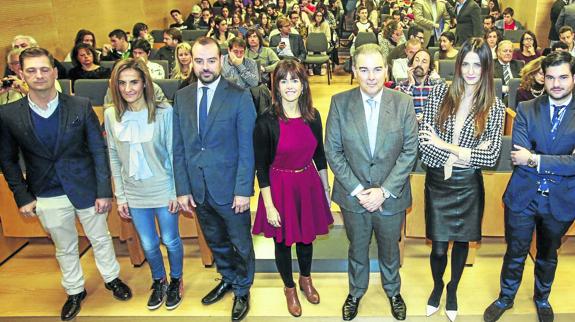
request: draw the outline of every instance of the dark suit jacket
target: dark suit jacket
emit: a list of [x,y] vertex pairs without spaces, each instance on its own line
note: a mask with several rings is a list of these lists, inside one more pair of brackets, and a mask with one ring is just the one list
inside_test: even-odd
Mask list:
[[[305,60],[307,52],[304,44],[303,39],[299,34],[291,34],[290,32],[289,37],[290,47],[292,52],[296,58],[300,61]],[[274,48],[277,54],[277,48],[281,40],[281,34],[277,34],[271,37],[269,46]]]
[[551,128],[548,95],[542,95],[536,99],[520,103],[517,109],[517,114],[513,125],[512,143],[523,147],[540,156],[539,174],[536,168],[531,168],[527,166],[516,166],[506,190],[503,199],[507,207],[516,212],[522,212],[536,196],[538,188],[538,182],[544,178],[551,179],[554,183],[550,183],[549,192],[549,199],[552,216],[559,221],[571,221],[575,219],[575,160],[574,156],[575,146],[575,100],[571,101],[558,128],[556,138],[553,142],[549,136]]
[[[59,93],[59,101],[60,117],[57,144],[54,151],[50,151],[39,139],[32,124],[28,99],[24,98],[0,108],[0,162],[5,178],[14,194],[17,205],[21,207],[33,201],[52,175],[57,175],[66,194],[75,208],[84,209],[93,206],[96,198],[111,198],[112,194],[110,172],[107,151],[98,119],[88,99]],[[20,150],[23,154],[27,171],[25,180],[18,162],[18,154]]]
[[471,0],[467,0],[461,9],[456,17],[457,22],[456,33],[456,44],[460,45],[468,39],[472,37],[483,37],[483,26],[482,21],[481,10],[479,6],[475,1]]
[[[511,60],[509,64],[510,64],[510,68],[512,73],[512,78],[520,78],[520,72],[524,65],[525,64],[521,61],[517,60]],[[503,70],[503,66],[499,61],[498,59],[494,59],[494,78],[504,79]]]
[[256,116],[255,108],[249,91],[241,88],[221,77],[209,109],[205,137],[201,138],[198,133],[197,96],[197,89],[198,83],[193,83],[177,91],[174,100],[173,147],[173,156],[175,184],[177,196],[192,194],[195,202],[204,203],[207,188],[211,196],[219,205],[232,204],[234,196],[253,196],[254,182],[254,166],[253,133]]
[[556,0],[552,6],[550,12],[550,30],[548,36],[549,40],[559,41],[559,35],[558,30],[553,22],[558,22],[558,19],[562,10],[565,5],[565,4],[564,0]]

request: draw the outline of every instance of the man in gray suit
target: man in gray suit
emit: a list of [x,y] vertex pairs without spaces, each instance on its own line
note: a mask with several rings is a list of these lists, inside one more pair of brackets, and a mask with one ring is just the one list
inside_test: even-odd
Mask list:
[[457,23],[456,32],[456,45],[460,46],[463,42],[472,37],[482,37],[484,32],[481,17],[481,10],[478,4],[473,0],[457,0],[456,9],[456,19]]
[[354,73],[360,84],[357,88],[333,96],[327,121],[325,147],[327,159],[335,177],[332,199],[339,205],[342,211],[347,236],[350,242],[349,251],[349,292],[342,309],[343,320],[351,320],[356,316],[360,300],[367,290],[369,275],[369,245],[374,231],[377,240],[379,265],[383,287],[390,301],[393,316],[400,321],[406,318],[406,306],[400,294],[399,257],[399,238],[405,211],[411,204],[411,195],[409,175],[415,163],[418,145],[416,119],[412,98],[402,93],[385,88],[384,83],[388,68],[380,47],[374,44],[359,46],[353,55]]
[[201,300],[206,305],[214,303],[223,298],[226,293],[233,290],[235,295],[232,311],[232,320],[236,321],[244,318],[249,309],[249,291],[254,279],[255,259],[251,235],[251,224],[249,206],[250,197],[253,193],[254,170],[253,131],[256,115],[250,92],[239,87],[221,77],[221,54],[219,45],[211,38],[201,37],[192,46],[193,70],[198,79],[198,83],[193,83],[177,92],[174,99],[173,136],[173,158],[176,193],[180,207],[189,213],[194,206],[208,244],[213,253],[218,271],[222,276],[221,282]]

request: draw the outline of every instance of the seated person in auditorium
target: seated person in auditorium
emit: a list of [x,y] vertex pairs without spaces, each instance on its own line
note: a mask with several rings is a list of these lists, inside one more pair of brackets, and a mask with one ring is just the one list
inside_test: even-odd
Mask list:
[[416,52],[420,50],[422,46],[421,42],[417,39],[410,39],[406,44],[405,55],[406,53],[406,58],[400,58],[393,61],[392,72],[393,78],[397,81],[409,78],[408,77],[408,71],[409,67],[408,64],[414,56]]
[[521,23],[513,18],[514,14],[514,10],[512,8],[508,7],[504,9],[503,14],[503,19],[495,22],[495,27],[502,31],[511,30],[521,30],[525,29]]
[[220,16],[216,16],[214,23],[214,27],[208,32],[206,36],[215,39],[218,44],[222,47],[228,47],[228,41],[235,37],[234,33],[228,30],[228,22],[224,17]]
[[541,56],[541,52],[538,48],[538,45],[536,37],[534,33],[528,30],[521,36],[520,43],[520,48],[514,50],[512,58],[515,60],[521,60],[526,64],[535,59]]
[[71,54],[74,67],[68,73],[72,83],[78,79],[109,79],[112,71],[108,68],[100,66],[96,51],[91,45],[80,43],[74,47]]
[[483,21],[484,31],[486,32],[491,29],[495,27],[495,22],[496,22],[495,18],[489,15],[485,16],[484,15]]
[[[290,33],[294,34],[298,34],[303,38],[307,37],[308,32],[307,29],[308,27],[303,23],[301,19],[300,14],[292,10],[289,14],[290,23],[291,23]],[[280,33],[280,30],[272,25],[273,28],[269,33],[268,39]],[[275,25],[277,26],[277,21]]]
[[301,62],[306,58],[306,49],[302,37],[298,34],[290,34],[291,26],[290,20],[284,17],[280,17],[277,22],[277,28],[279,29],[280,33],[270,38],[270,47],[275,48],[277,54],[280,59],[289,58],[293,58],[297,59]]
[[257,86],[259,83],[259,73],[256,61],[250,58],[245,57],[246,44],[244,40],[240,38],[234,38],[230,40],[228,48],[228,54],[223,56],[222,67],[222,76],[232,83],[244,89],[248,89]]
[[504,40],[499,43],[497,50],[497,57],[495,58],[494,69],[494,78],[498,78],[502,80],[503,87],[502,91],[505,97],[509,90],[509,80],[512,78],[518,78],[522,67],[524,65],[522,61],[512,59],[513,51],[513,43],[508,40]]
[[489,11],[489,15],[493,17],[496,21],[496,22],[502,19],[500,10],[498,9],[492,9]]
[[150,32],[148,27],[145,23],[139,22],[133,26],[133,28],[130,42],[134,42],[137,40],[141,39],[145,40],[149,42],[151,47],[153,47],[154,43],[154,39],[152,35],[148,33]]
[[[198,18],[196,21],[191,13],[188,19],[192,18],[190,22],[190,26],[188,26],[188,20],[184,21],[183,17],[179,9],[173,9],[170,11],[170,15],[174,22],[174,23],[170,24],[168,28],[176,28],[180,30],[193,29],[192,26],[194,22],[199,23],[200,18],[201,14],[198,14]],[[195,5],[192,9],[192,13],[196,7],[198,8],[200,13],[201,13],[201,10],[199,6]]]
[[104,44],[103,49],[101,60],[106,61],[114,61],[131,57],[131,46],[128,40],[127,33],[120,29],[116,29],[111,32],[108,35],[111,44]]
[[169,64],[169,70],[172,70],[174,68],[175,56],[175,50],[178,44],[183,42],[182,38],[182,34],[180,30],[176,28],[168,28],[170,29],[165,29],[163,35],[163,39],[165,46],[161,47],[156,53],[153,57],[154,59],[163,60],[167,60]]
[[212,6],[209,0],[201,0],[200,2],[200,6],[202,10],[205,9],[209,9],[211,13],[212,10]]
[[[98,60],[100,59],[101,51],[97,49],[96,48],[96,41],[94,33],[88,30],[84,29],[80,29],[77,33],[75,38],[74,45],[75,46],[80,43],[83,43],[93,47],[95,49]],[[64,60],[66,62],[72,62],[72,58],[71,51],[67,55]]]
[[265,83],[268,84],[270,80],[270,75],[274,70],[276,66],[279,61],[279,58],[272,48],[263,46],[263,39],[260,33],[254,27],[248,30],[246,37],[248,45],[248,48],[246,52],[246,57],[250,58],[254,60],[259,64],[260,68],[260,75],[261,83]]
[[240,12],[236,12],[232,14],[232,23],[229,27],[230,31],[236,35],[238,37],[245,39],[245,35],[247,32],[247,27],[244,21],[243,20],[242,15]]
[[398,83],[395,89],[403,92],[413,97],[413,99],[417,120],[421,121],[423,117],[423,109],[426,104],[428,96],[432,88],[437,84],[444,82],[434,69],[434,60],[427,49],[421,49],[415,53],[409,62],[408,74],[408,78]]
[[[202,10],[200,6],[195,4],[192,8],[192,9],[190,14],[185,21],[183,25],[187,27],[187,29],[191,29],[194,30],[199,29],[199,24],[201,20],[201,16]],[[178,28],[178,29],[183,30],[182,28]]]
[[[12,48],[18,48],[23,49],[31,47],[39,47],[38,43],[33,37],[26,35],[18,35],[13,38],[12,44]],[[67,74],[66,69],[58,60],[54,59],[54,64],[58,71],[58,79],[67,79]],[[4,76],[15,75],[10,68],[6,65]]]
[[300,6],[302,14],[306,14],[309,17],[311,17],[316,10],[316,5],[315,5],[309,0],[301,0],[300,2]]
[[230,5],[227,0],[218,0],[213,3],[213,7],[218,8],[224,8],[224,7],[229,9]]
[[383,30],[378,36],[378,42],[386,58],[398,45],[400,45],[405,42],[404,32],[400,24],[396,21],[392,20]]
[[277,23],[277,19],[281,16],[277,11],[277,9],[276,5],[272,3],[273,4],[269,4],[266,8],[266,11],[267,15],[270,20],[271,23],[273,24]]
[[560,41],[564,43],[568,46],[568,50],[572,56],[575,56],[575,50],[574,31],[572,27],[570,26],[564,26],[559,29]]
[[308,36],[310,32],[311,33],[323,33],[325,36],[328,43],[328,46],[330,46],[331,36],[331,30],[329,24],[326,20],[322,11],[318,10],[316,10],[312,17],[312,22],[308,27]]
[[9,103],[14,102],[24,97],[28,94],[29,89],[27,84],[20,77],[20,67],[19,56],[22,50],[21,48],[12,48],[7,55],[7,65],[13,74],[14,75],[9,75],[3,78],[0,89],[0,105],[8,104]]
[[362,6],[361,6],[357,8],[357,20],[354,22],[353,27],[352,34],[351,38],[355,41],[355,38],[359,32],[375,32],[376,29],[372,22],[368,19],[368,11],[366,7]]
[[[400,58],[406,58],[405,49],[406,44],[407,43],[403,42],[391,50],[387,56],[388,66],[392,66],[394,60]],[[408,30],[407,35],[407,40],[415,38],[419,39],[423,45],[425,39],[424,34],[424,30],[420,27],[416,25],[412,25]]]
[[221,11],[221,15],[220,16],[226,21],[228,25],[231,25],[232,21],[231,15],[230,13],[230,9],[227,8],[227,7],[223,7]]
[[438,70],[439,64],[439,60],[455,60],[459,51],[455,47],[455,34],[450,31],[446,31],[441,34],[439,44],[439,50],[435,53],[433,58],[435,63],[436,70]]
[[143,39],[139,39],[132,43],[132,56],[133,58],[142,60],[146,65],[148,69],[150,75],[152,79],[165,79],[166,77],[164,68],[160,64],[150,61],[149,58],[151,52],[151,48],[150,43]]
[[212,18],[212,14],[211,9],[206,8],[202,8],[201,18],[198,24],[198,28],[196,29],[205,30],[209,30],[214,26],[214,22]]
[[484,35],[484,39],[490,48],[491,50],[492,56],[494,59],[497,55],[497,47],[499,43],[503,40],[503,37],[500,31],[495,28],[493,28],[487,31],[486,31]]
[[541,64],[544,57],[538,57],[525,65],[520,72],[521,82],[517,90],[516,97],[516,104],[519,104],[521,102],[533,99],[538,97],[542,95],[544,91],[544,86],[545,80],[544,73],[541,67]]
[[182,42],[176,47],[175,56],[176,54],[175,66],[173,70],[171,75],[171,79],[175,79],[182,80],[187,79],[192,71],[193,63],[191,53],[191,45],[187,42]]
[[[296,2],[292,7],[292,9],[289,14],[289,17],[293,28],[298,31],[299,34],[305,39],[307,36],[307,27],[310,23],[310,18],[307,13],[301,11],[301,7]],[[298,18],[296,20],[294,13],[296,13]]]

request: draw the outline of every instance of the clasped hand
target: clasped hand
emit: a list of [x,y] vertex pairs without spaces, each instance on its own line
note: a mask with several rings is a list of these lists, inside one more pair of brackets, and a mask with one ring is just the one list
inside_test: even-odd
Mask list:
[[378,210],[382,211],[382,204],[384,203],[385,199],[382,188],[371,188],[369,189],[364,189],[355,196],[358,198],[360,204],[369,212],[374,212]]

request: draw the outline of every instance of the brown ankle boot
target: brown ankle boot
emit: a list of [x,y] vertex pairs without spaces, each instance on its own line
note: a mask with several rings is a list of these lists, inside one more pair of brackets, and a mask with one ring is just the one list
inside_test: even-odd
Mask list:
[[303,291],[308,301],[313,304],[317,304],[320,302],[320,298],[318,293],[316,289],[314,287],[312,283],[311,276],[306,277],[304,276],[300,276],[299,279],[299,286],[301,291]]
[[301,316],[302,311],[295,287],[290,288],[284,287],[284,293],[286,297],[288,311],[292,316],[297,317]]

